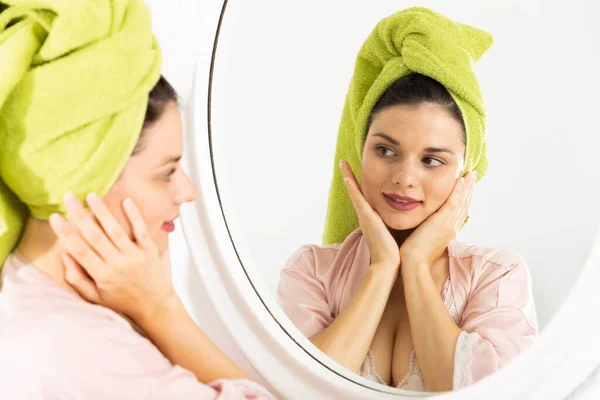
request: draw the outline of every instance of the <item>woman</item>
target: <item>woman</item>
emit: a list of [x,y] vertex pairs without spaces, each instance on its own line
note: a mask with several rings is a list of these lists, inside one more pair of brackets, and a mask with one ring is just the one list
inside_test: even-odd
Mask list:
[[[485,377],[507,364],[537,338],[537,326],[528,268],[521,257],[509,251],[470,245],[453,239],[465,222],[476,177],[481,177],[486,170],[483,104],[471,66],[492,43],[488,33],[449,20],[425,8],[406,9],[382,21],[361,48],[344,110],[336,154],[342,177],[336,174],[332,185],[325,238],[334,244],[303,246],[291,256],[282,272],[278,289],[279,301],[288,316],[312,343],[339,364],[373,381],[409,390],[438,391],[457,389]],[[344,194],[337,185],[343,179],[347,189]],[[360,186],[354,176],[354,171],[360,172]]]
[[[160,51],[151,33],[149,9],[141,2],[133,0],[67,3],[49,0],[35,3],[14,1],[0,7],[0,55],[3,61],[3,84],[0,88],[0,207],[0,247],[2,282],[0,293],[0,352],[4,361],[0,380],[4,398],[117,399],[138,399],[273,398],[267,391],[255,384],[204,335],[187,314],[169,282],[168,238],[182,203],[193,201],[198,193],[178,164],[182,154],[182,124],[175,91],[160,74]],[[69,229],[61,215],[68,211],[74,219],[91,221],[77,199],[87,197],[91,206],[104,205],[102,211],[116,216],[109,227],[113,243],[128,255],[118,261],[150,260],[143,268],[151,272],[148,279],[161,282],[159,291],[141,299],[145,307],[134,307],[136,298],[124,303],[105,294],[89,300],[90,286],[84,287],[81,294],[68,282],[73,273],[64,267],[71,261],[56,233],[67,232],[66,243],[83,238]],[[116,249],[104,246],[93,261],[116,254]],[[180,330],[164,332],[171,319],[178,319]],[[135,222],[137,242],[133,242],[130,221]],[[107,244],[97,232],[92,232],[97,243]],[[188,345],[179,343],[189,335],[193,337]],[[139,223],[148,227],[140,234]],[[147,250],[135,252],[141,244]]]

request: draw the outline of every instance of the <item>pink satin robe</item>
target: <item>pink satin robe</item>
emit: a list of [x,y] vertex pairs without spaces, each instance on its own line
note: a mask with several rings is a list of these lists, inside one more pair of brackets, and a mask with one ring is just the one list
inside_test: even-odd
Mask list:
[[[462,331],[458,339],[455,352],[453,388],[457,389],[484,378],[508,364],[538,337],[538,329],[529,271],[523,259],[513,252],[470,245],[454,239],[448,247],[450,276],[443,299],[446,306]],[[287,315],[304,335],[309,338],[327,328],[340,313],[362,283],[370,264],[369,250],[359,228],[348,236],[343,243],[323,246],[304,245],[291,256],[282,271],[278,288],[278,300]],[[415,364],[399,386],[408,390],[427,391],[415,359]],[[379,382],[370,351],[359,373],[369,379]]]

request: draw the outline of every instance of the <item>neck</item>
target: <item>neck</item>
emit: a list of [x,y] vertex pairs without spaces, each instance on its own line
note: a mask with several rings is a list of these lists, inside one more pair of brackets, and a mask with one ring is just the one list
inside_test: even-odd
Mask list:
[[391,228],[387,227],[390,233],[396,242],[398,246],[399,249],[402,245],[410,235],[414,232],[416,228],[405,230],[395,230]]
[[78,296],[78,294],[66,281],[64,277],[65,271],[61,256],[64,252],[64,250],[50,226],[48,221],[41,220],[30,217],[26,224],[24,232],[16,249],[29,261],[40,270],[46,274],[56,282],[70,292]]

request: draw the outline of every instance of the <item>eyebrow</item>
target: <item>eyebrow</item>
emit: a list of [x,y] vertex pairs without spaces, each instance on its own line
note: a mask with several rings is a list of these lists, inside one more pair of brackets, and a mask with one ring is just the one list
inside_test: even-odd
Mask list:
[[394,139],[391,137],[385,134],[381,133],[376,133],[371,136],[377,136],[381,137],[385,139],[391,143],[397,146],[399,146],[399,142]]
[[[446,148],[442,147],[428,147],[424,149],[424,151],[430,153],[438,153],[443,152],[451,154],[455,154],[452,151]],[[377,136],[381,137],[385,139],[394,145],[399,146],[401,145],[398,141],[387,135],[382,133],[376,133],[371,136]]]
[[167,164],[171,163],[178,162],[181,160],[182,156],[173,156],[163,161],[160,165],[161,167]]
[[429,147],[425,149],[425,152],[432,153],[436,153],[443,152],[451,154],[455,154],[453,152],[446,148]]

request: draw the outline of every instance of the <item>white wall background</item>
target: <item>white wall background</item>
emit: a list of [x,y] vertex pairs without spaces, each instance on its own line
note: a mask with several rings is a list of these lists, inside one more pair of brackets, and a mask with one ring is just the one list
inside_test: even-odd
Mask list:
[[331,176],[337,131],[346,92],[360,45],[380,19],[408,6],[425,5],[452,18],[491,31],[496,43],[478,64],[477,70],[488,111],[489,172],[477,186],[471,208],[471,219],[458,238],[482,245],[512,249],[522,255],[529,264],[540,326],[544,327],[569,292],[590,249],[600,216],[596,198],[600,193],[600,180],[594,176],[600,137],[591,131],[597,131],[596,94],[600,85],[589,77],[597,73],[598,61],[590,25],[584,23],[585,13],[578,19],[565,19],[560,26],[544,17],[539,1],[403,1],[379,0],[374,2],[253,0],[240,2],[237,10],[227,10],[226,19],[235,18],[235,29],[219,43],[227,47],[226,58],[216,60],[222,77],[213,88],[223,99],[224,128],[215,133],[216,170],[228,220],[243,261],[254,266],[274,295],[280,271],[288,256],[303,243],[320,244]]

